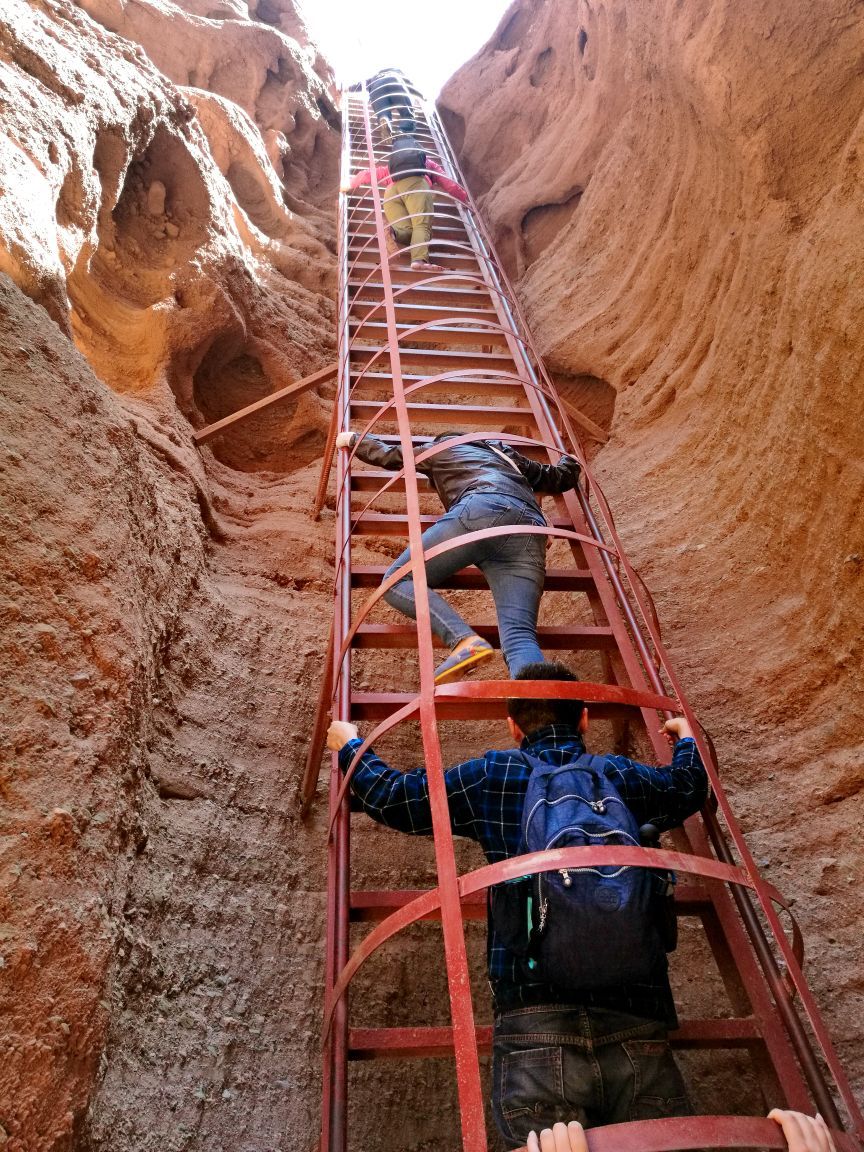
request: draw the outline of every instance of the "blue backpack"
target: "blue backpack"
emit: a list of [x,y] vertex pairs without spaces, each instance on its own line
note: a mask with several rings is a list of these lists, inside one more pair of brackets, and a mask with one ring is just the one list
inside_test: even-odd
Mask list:
[[[666,968],[665,953],[670,948],[661,904],[668,906],[673,874],[632,866],[587,866],[531,875],[495,886],[490,892],[490,912],[500,941],[519,957],[525,978],[570,990],[592,990],[649,981]],[[560,767],[522,752],[531,769],[523,812],[520,854],[556,848],[583,846],[640,846],[640,828],[607,772],[605,758],[586,754]]]

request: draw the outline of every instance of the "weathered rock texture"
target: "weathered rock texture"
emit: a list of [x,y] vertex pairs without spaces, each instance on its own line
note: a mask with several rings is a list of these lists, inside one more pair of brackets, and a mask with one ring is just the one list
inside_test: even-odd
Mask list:
[[[317,1123],[325,811],[301,825],[294,802],[330,612],[332,519],[308,520],[327,401],[312,393],[197,451],[189,432],[332,361],[335,342],[332,214],[338,146],[329,76],[290,0],[32,0],[7,0],[0,15],[0,360],[2,535],[0,853],[0,1140],[10,1152],[160,1152],[313,1148]],[[719,744],[730,792],[767,873],[796,898],[812,955],[810,973],[851,1073],[862,1069],[860,769],[861,465],[855,430],[861,377],[860,164],[854,147],[862,95],[854,3],[575,2],[513,6],[493,42],[448,88],[446,116],[549,359],[566,389],[613,437],[596,458],[631,550],[654,588],[678,669]],[[452,1152],[459,1142],[450,1061],[351,1069],[352,1152]],[[444,979],[425,947],[440,929],[426,924],[367,965],[355,998],[360,1024],[447,1023]],[[358,820],[354,880],[358,887],[428,885],[435,875],[432,849]],[[693,1058],[702,1107],[759,1106],[731,1076]],[[675,980],[684,1008],[704,1004],[707,963],[686,931]],[[360,687],[407,681],[404,654],[357,655]],[[470,926],[477,1006],[484,1016],[482,925]],[[412,764],[417,733],[409,730],[380,747],[395,763]],[[477,733],[447,727],[444,757],[455,761]],[[399,542],[368,540],[358,560],[386,563]],[[460,867],[479,863],[474,846],[460,846]],[[552,594],[543,606],[549,622],[564,610]]]
[[855,0],[719,2],[696,0],[520,0],[510,7],[490,43],[448,83],[440,110],[549,364],[595,418],[611,424],[611,440],[594,461],[630,553],[653,589],[675,662],[698,713],[714,733],[733,804],[768,877],[793,897],[809,945],[807,970],[849,1074],[864,1093],[864,973],[861,954],[864,713],[860,692],[864,619],[864,476],[860,414],[864,382],[864,97],[862,8]]
[[200,453],[190,431],[325,365],[335,357],[333,208],[339,147],[331,80],[290,0],[188,4],[9,0],[0,11],[0,401],[2,405],[2,731],[0,751],[0,1142],[9,1150],[234,1147],[240,1130],[254,1148],[279,1148],[287,1130],[314,1124],[321,953],[321,829],[299,828],[294,797],[310,696],[315,694],[328,618],[330,530],[307,519],[326,406],[316,395],[275,409]]

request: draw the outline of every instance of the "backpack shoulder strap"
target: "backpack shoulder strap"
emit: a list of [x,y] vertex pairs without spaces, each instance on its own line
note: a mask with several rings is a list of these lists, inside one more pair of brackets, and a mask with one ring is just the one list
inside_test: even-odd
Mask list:
[[572,762],[572,767],[594,772],[601,777],[607,777],[607,768],[606,757],[588,753],[584,753]]
[[584,753],[560,765],[555,765],[521,749],[518,753],[532,770],[532,775],[536,771],[541,775],[569,770],[586,771],[592,772],[600,776],[606,776],[606,761],[604,756],[599,756],[588,753]]

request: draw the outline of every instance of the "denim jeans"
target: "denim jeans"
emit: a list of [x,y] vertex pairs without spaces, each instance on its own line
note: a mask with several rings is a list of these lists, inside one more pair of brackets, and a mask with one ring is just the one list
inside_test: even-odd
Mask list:
[[496,1017],[493,1044],[493,1114],[508,1150],[524,1146],[530,1131],[552,1126],[557,1121],[579,1120],[585,1127],[692,1114],[683,1080],[671,1053],[664,1024],[641,1017],[600,1008],[562,1005],[542,1005],[509,1011]]
[[[472,628],[442,596],[432,590],[461,568],[474,564],[481,570],[492,592],[495,603],[503,653],[512,678],[524,664],[544,661],[536,636],[538,610],[545,577],[545,536],[512,534],[464,544],[428,561],[426,566],[432,629],[449,649],[472,634]],[[468,493],[422,535],[424,550],[469,532],[500,525],[546,524],[538,506],[496,492],[474,491]],[[389,604],[411,618],[417,619],[413,579],[407,577],[390,588],[384,598]],[[411,551],[407,548],[386,571],[387,577],[408,561]]]

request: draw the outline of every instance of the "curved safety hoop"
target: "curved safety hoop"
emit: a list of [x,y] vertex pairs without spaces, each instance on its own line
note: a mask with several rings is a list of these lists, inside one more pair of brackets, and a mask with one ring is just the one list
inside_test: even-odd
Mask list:
[[[377,232],[366,238],[365,242],[348,263],[349,276],[363,255],[372,244],[378,241]],[[436,248],[447,246],[457,247],[475,256],[474,250],[466,243],[446,240],[439,237],[434,241]],[[396,259],[411,246],[406,244],[403,249],[388,254],[388,263]],[[413,219],[429,215],[425,213],[414,213],[400,218],[400,221]],[[381,261],[375,266],[380,267]]]
[[[484,291],[488,291],[493,295],[498,296],[501,300],[509,305],[510,301],[504,290],[494,285],[490,285],[479,275],[460,272],[452,274],[462,282],[466,281],[478,284]],[[423,286],[429,281],[422,280],[403,285],[392,293],[394,303],[402,296]],[[384,307],[384,300],[375,303],[375,311]],[[368,281],[368,277],[363,283],[363,288]]]
[[[475,432],[453,437],[444,442],[432,444],[415,458],[415,463],[421,463],[450,448],[481,439]],[[497,441],[525,446],[542,447],[550,447],[545,442],[511,433],[501,433],[494,436]],[[346,548],[354,530],[352,526],[349,537],[343,544],[342,555],[337,559],[336,574],[340,574]],[[592,537],[586,537],[594,546],[603,549],[607,548],[604,542],[596,540]],[[404,476],[404,468],[395,473],[389,483],[394,483]],[[374,416],[360,435],[361,440],[378,418]],[[348,462],[348,468],[356,455],[356,444],[350,451]],[[343,479],[340,491],[344,488],[347,479]],[[369,504],[362,511],[368,510]]]
[[[504,536],[521,535],[537,535],[572,540],[608,551],[606,546],[583,534],[544,525],[519,524],[497,526],[466,533],[437,545],[426,551],[417,559],[425,565],[427,561],[468,544]],[[340,664],[350,646],[356,632],[374,606],[390,588],[414,572],[416,562],[413,557],[403,567],[390,574],[366,600],[358,612],[340,648],[338,660]]]
[[[504,700],[514,698],[534,699],[541,695],[549,698],[582,700],[586,703],[607,703],[641,709],[651,709],[662,712],[679,710],[678,703],[674,699],[619,686],[585,682],[507,681],[480,681],[436,686],[435,700],[462,699]],[[359,760],[377,738],[401,722],[419,712],[420,700],[418,695],[389,717],[367,736],[344,773],[337,798],[337,810],[347,790]],[[328,835],[332,836],[336,812],[330,821]]]
[[[443,324],[451,328],[454,324],[470,326],[476,325],[477,321],[460,317],[442,317],[437,319],[427,321],[397,332],[397,345],[401,345],[404,340],[415,339],[418,333],[426,331],[437,331]],[[492,335],[511,335],[517,340],[521,339],[515,331],[508,327],[487,321],[480,321],[486,326],[475,330]],[[389,349],[389,340],[388,342],[381,351]],[[355,330],[352,340],[357,337],[358,330]],[[390,403],[395,403],[395,397]],[[412,349],[410,351],[424,351]]]
[[[538,392],[558,407],[557,397],[548,395],[542,385],[524,379],[516,374],[496,369],[485,369],[481,368],[464,371],[456,369],[422,378],[403,388],[406,398],[415,391],[449,380],[459,382],[466,376],[476,377],[483,376],[495,380],[508,381]],[[383,493],[404,476],[404,470],[400,470],[375,493],[362,511],[367,511]],[[382,404],[380,411],[372,417],[359,435],[361,440],[370,431],[382,414],[392,408],[395,401],[391,400]],[[561,448],[543,441],[530,440],[530,445],[547,448],[551,452],[560,452]],[[510,442],[509,434],[498,433],[484,438]],[[579,461],[584,473],[584,459],[580,446],[571,452]],[[349,480],[347,471],[336,491],[342,492]],[[470,442],[478,438],[476,434],[470,434]],[[352,461],[356,450],[352,449],[350,458]],[[449,446],[454,446],[452,439]]]
[[[427,330],[437,331],[439,327],[451,328],[455,326],[480,333],[491,335],[512,335],[515,340],[521,341],[521,337],[511,328],[491,321],[459,316],[448,317],[443,316],[433,320],[427,321],[408,330],[402,330],[397,333],[397,343],[401,345],[403,339],[414,339],[417,333]],[[352,335],[352,341],[358,338],[360,332],[368,320],[368,315],[356,326]]]
[[380,736],[384,735],[404,720],[416,715],[420,710],[421,697],[417,696],[379,723],[366,737],[361,745],[356,751],[344,775],[328,826],[328,840],[332,839],[333,831],[338,815],[338,811],[355,771],[357,765],[364,754]]
[[[447,380],[457,382],[466,375],[465,371],[451,370],[451,371],[424,378],[404,387],[405,399],[414,392]],[[404,476],[404,468],[395,473],[376,491],[361,511],[360,516],[371,508],[380,497]],[[476,376],[482,374],[489,376],[494,380],[509,381],[520,384],[525,383],[515,374],[489,369],[481,369],[471,373]],[[374,425],[393,407],[394,401],[389,401],[381,406],[358,435],[361,440],[369,433]],[[509,442],[506,433],[488,435],[482,439],[492,439]],[[349,479],[346,473],[338,489],[343,490]],[[472,434],[470,443],[481,437]],[[448,446],[453,447],[453,439],[449,439]],[[531,441],[536,446],[541,446],[541,442]],[[526,409],[526,416],[530,414]]]
[[[619,846],[613,847],[591,847],[566,848],[527,854],[491,864],[461,876],[458,883],[460,896],[465,897],[499,883],[529,875],[567,868],[613,866],[648,867],[676,871],[749,888],[754,887],[751,878],[743,869],[722,863],[712,858],[692,856],[669,850]],[[334,985],[332,994],[325,1008],[325,1041],[335,1006],[359,968],[382,944],[406,927],[440,907],[439,891],[434,887],[416,898],[379,923],[354,950]]]
[[[765,1118],[724,1115],[700,1115],[630,1122],[593,1128],[585,1132],[589,1152],[686,1152],[699,1149],[787,1149],[787,1143],[779,1125]],[[839,1152],[851,1152],[860,1146],[847,1134],[831,1129],[831,1135]],[[516,1152],[528,1152],[524,1146]]]
[[[361,381],[370,370],[378,359],[386,353],[393,351],[389,338],[385,343],[365,365],[350,389],[349,396],[353,395]],[[421,283],[437,283],[443,278],[448,276],[464,281],[468,279],[481,279],[471,276],[465,276],[445,270],[441,273],[431,276]],[[412,333],[422,330],[427,327],[433,326],[439,321],[428,321],[407,332],[397,333],[397,347],[404,338],[410,338]],[[502,333],[506,335],[510,331],[502,327]],[[419,283],[411,286],[418,287]],[[513,333],[516,339],[520,338]]]

